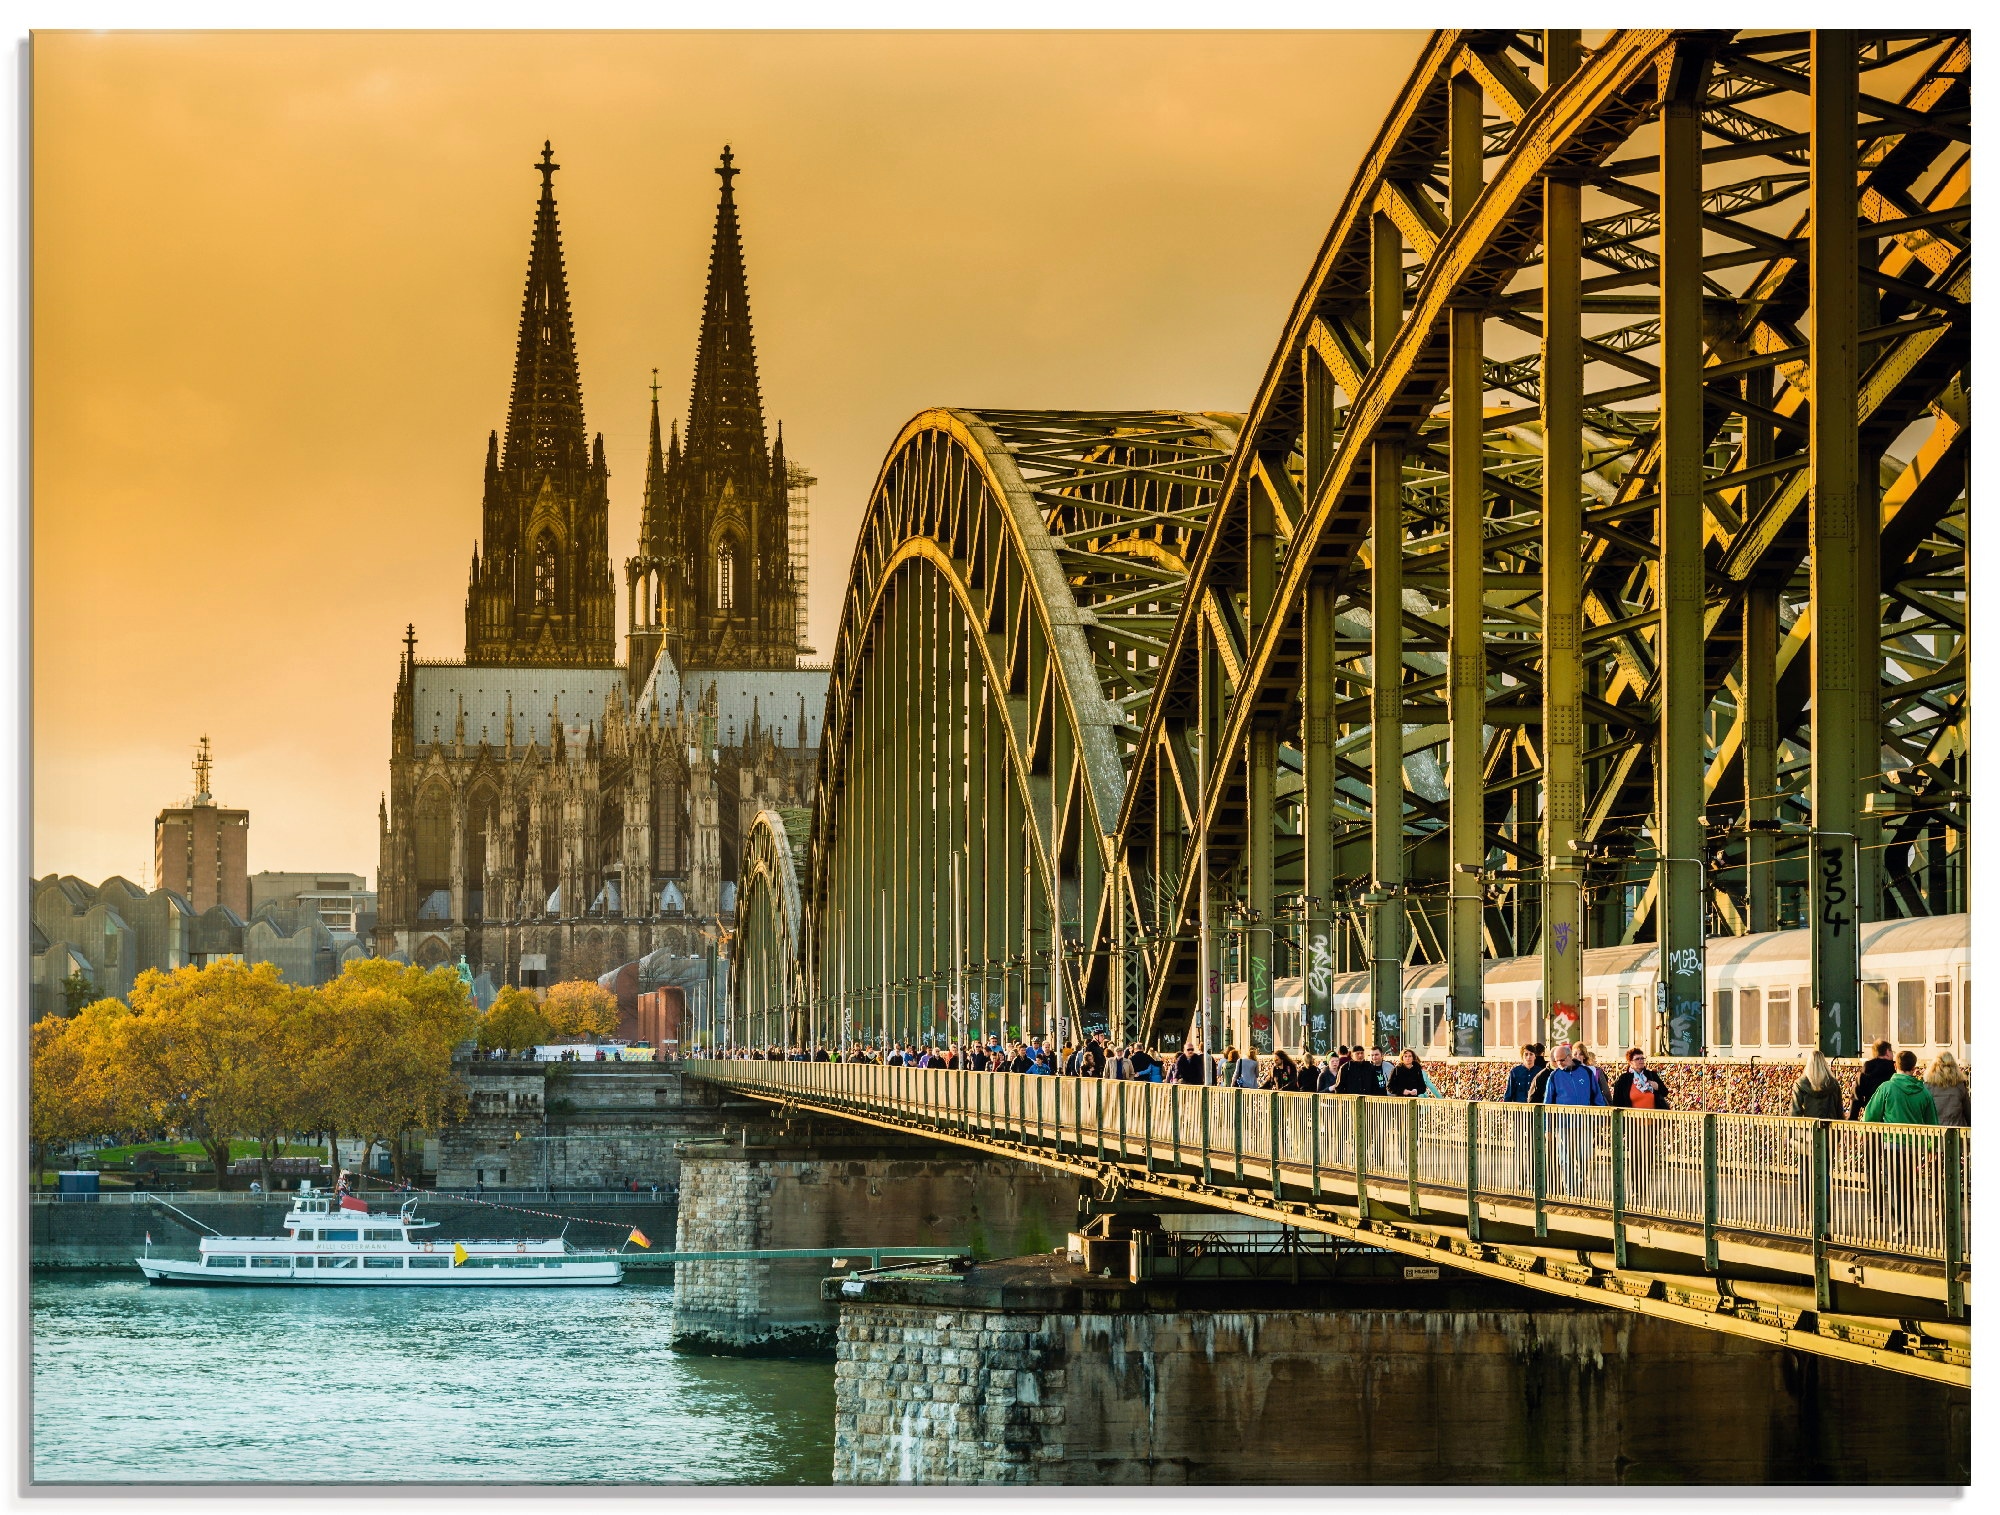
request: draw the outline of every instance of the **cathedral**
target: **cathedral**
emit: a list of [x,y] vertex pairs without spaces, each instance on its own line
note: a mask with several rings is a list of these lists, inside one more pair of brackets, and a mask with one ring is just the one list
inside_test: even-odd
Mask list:
[[470,565],[462,661],[419,659],[413,627],[406,636],[394,695],[390,781],[381,806],[377,954],[429,966],[466,959],[485,997],[500,985],[601,977],[636,964],[639,987],[692,982],[732,913],[739,842],[759,810],[809,807],[828,671],[803,665],[806,490],[813,480],[766,434],[734,188],[739,171],[726,147],[686,429],[674,421],[663,447],[655,382],[638,544],[625,563],[626,636],[620,661],[608,523],[610,475],[602,436],[588,434],[553,184],[558,167],[545,143],[506,427],[487,440],[479,536]]

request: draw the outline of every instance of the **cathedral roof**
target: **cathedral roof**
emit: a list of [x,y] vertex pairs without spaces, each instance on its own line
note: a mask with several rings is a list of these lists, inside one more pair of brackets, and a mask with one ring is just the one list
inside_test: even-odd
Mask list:
[[[784,747],[818,746],[830,673],[828,669],[719,670],[691,669],[679,675],[678,686],[688,708],[694,708],[711,688],[715,695],[718,745],[726,747],[747,744],[753,725],[774,735]],[[805,739],[802,744],[799,733],[801,719],[805,726]],[[661,713],[670,715],[672,706],[664,706]]]
[[607,697],[622,688],[625,675],[620,668],[506,667],[419,663],[413,670],[412,735],[417,743],[452,742],[462,701],[466,746],[504,747],[510,696],[516,747],[536,742],[546,749],[554,744],[556,712],[570,740],[579,740],[587,729],[601,729]]

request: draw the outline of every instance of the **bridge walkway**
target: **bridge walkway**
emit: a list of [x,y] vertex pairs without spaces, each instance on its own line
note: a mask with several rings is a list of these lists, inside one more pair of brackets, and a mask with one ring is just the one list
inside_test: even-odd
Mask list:
[[1970,1131],[1753,1116],[1325,1095],[868,1065],[717,1060],[689,1062],[687,1072],[751,1097],[1008,1156],[1092,1178],[1104,1195],[1157,1196],[1354,1241],[1531,1288],[1954,1384],[1970,1385]]

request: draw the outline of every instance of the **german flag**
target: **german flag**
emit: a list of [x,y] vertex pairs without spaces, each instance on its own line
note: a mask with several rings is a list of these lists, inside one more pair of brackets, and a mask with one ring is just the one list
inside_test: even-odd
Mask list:
[[630,1232],[627,1242],[642,1248],[650,1248],[650,1240],[635,1226]]

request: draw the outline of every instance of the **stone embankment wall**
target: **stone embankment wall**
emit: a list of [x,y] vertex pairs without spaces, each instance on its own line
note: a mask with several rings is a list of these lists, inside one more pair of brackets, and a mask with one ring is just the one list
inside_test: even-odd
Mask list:
[[[812,1142],[785,1148],[691,1147],[682,1151],[677,1251],[933,1245],[983,1256],[1046,1249],[1062,1244],[1075,1219],[1078,1180],[1017,1162],[968,1155],[930,1144],[858,1144],[854,1135],[827,1134]],[[826,1258],[767,1262],[692,1262],[678,1265],[671,1332],[676,1348],[746,1354],[827,1354],[833,1351],[836,1313],[820,1288],[834,1268]]]
[[720,1138],[726,1130],[768,1120],[768,1106],[731,1097],[710,1083],[684,1079],[676,1067],[643,1062],[555,1063],[477,1058],[458,1064],[469,1092],[468,1116],[441,1134],[437,1181],[439,1188],[496,1188],[612,1189],[632,1180],[670,1190],[679,1180],[678,1142]]
[[882,1304],[875,1278],[840,1313],[836,1373],[836,1483],[1382,1485],[1767,1483],[1956,1484],[1969,1478],[1969,1396],[1957,1390],[1643,1317],[1538,1299],[1502,1302],[1224,1309],[1160,1308],[1126,1294],[1097,1302],[1040,1263],[1044,1285],[1023,1290],[978,1268],[964,1278],[898,1284]]
[[[190,1221],[157,1204],[128,1202],[123,1196],[94,1203],[35,1203],[30,1210],[31,1265],[39,1269],[136,1270],[134,1260],[146,1247],[149,1232],[153,1255],[194,1258],[203,1232],[193,1220],[230,1236],[277,1236],[290,1204],[287,1199],[218,1199],[176,1194],[170,1200]],[[419,1234],[438,1241],[548,1237],[564,1232],[564,1219],[571,1219],[566,1237],[579,1247],[617,1249],[635,1225],[660,1253],[669,1248],[677,1220],[673,1198],[626,1200],[622,1197],[591,1204],[524,1199],[505,1208],[426,1193],[418,1209],[419,1218],[437,1222],[438,1230]],[[647,1268],[645,1252],[629,1253],[635,1268]]]

